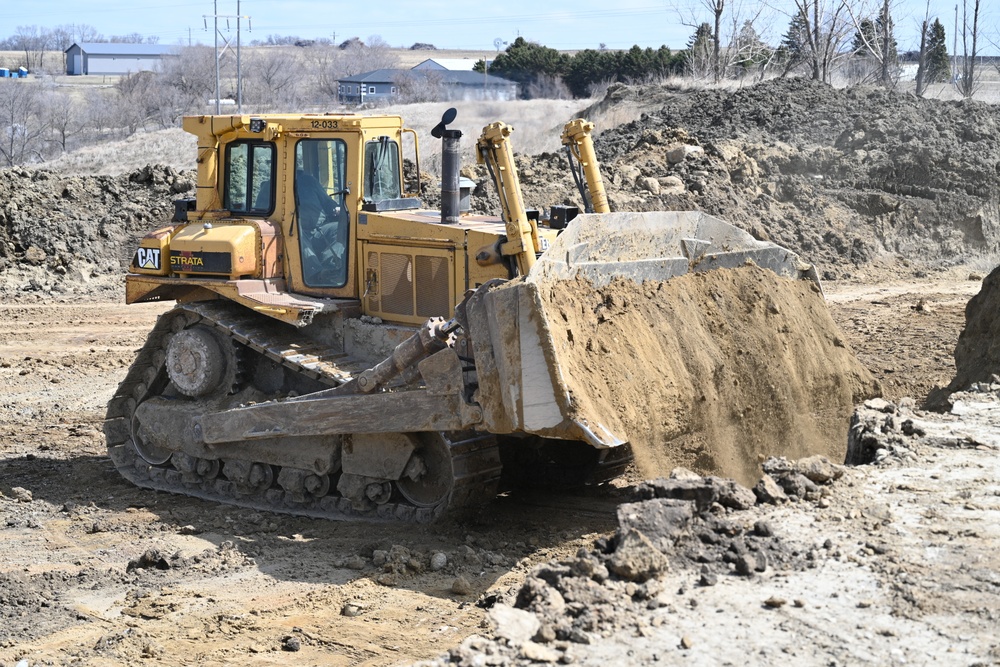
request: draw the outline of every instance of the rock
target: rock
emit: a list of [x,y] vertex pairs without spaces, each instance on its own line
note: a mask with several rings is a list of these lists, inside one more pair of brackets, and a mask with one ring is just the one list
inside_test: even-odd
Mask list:
[[695,501],[699,512],[704,512],[711,508],[713,503],[718,503],[725,507],[742,510],[751,508],[757,501],[753,493],[733,480],[714,477],[692,477],[674,478],[660,478],[637,485],[636,492],[640,498],[668,498]]
[[341,615],[347,617],[355,617],[359,616],[362,612],[361,606],[356,603],[352,602],[348,602],[343,605],[341,611]]
[[693,640],[687,635],[685,635],[681,638],[680,645],[683,649],[690,649],[693,645]]
[[130,560],[126,568],[126,572],[132,572],[139,569],[143,569],[154,568],[160,570],[167,570],[171,567],[169,562],[165,556],[157,549],[149,549],[137,558]]
[[760,537],[772,537],[774,533],[773,527],[767,522],[763,520],[757,520],[754,525],[754,534]]
[[382,586],[391,587],[398,585],[399,581],[398,575],[391,572],[379,574],[374,581]]
[[537,616],[530,612],[501,603],[494,606],[487,614],[489,620],[493,626],[497,636],[506,640],[513,645],[519,645],[530,641],[539,630],[541,625]]
[[671,175],[658,178],[661,195],[676,195],[684,193],[686,189],[683,180],[676,176]]
[[664,550],[672,548],[679,536],[687,532],[693,516],[693,504],[685,500],[677,500],[665,498],[657,498],[638,503],[626,503],[619,506],[617,514],[619,528],[617,534],[622,535],[633,529],[639,531],[659,549]]
[[650,177],[640,177],[637,181],[637,186],[649,192],[654,195],[660,195],[660,185],[657,179]]
[[554,627],[550,624],[546,623],[541,625],[533,640],[540,643],[550,643],[556,640],[556,633]]
[[786,600],[775,596],[772,596],[764,601],[764,605],[769,608],[780,608],[786,604]]
[[45,261],[46,257],[45,251],[33,245],[25,250],[24,259],[29,263],[35,265],[40,265]]
[[631,581],[642,582],[653,577],[669,568],[669,564],[667,559],[641,531],[631,527],[619,540],[617,548],[608,561],[607,565],[610,570],[624,579]]
[[472,587],[468,580],[463,576],[459,575],[453,582],[451,588],[451,592],[457,595],[470,595],[472,592]]
[[781,477],[794,471],[793,463],[784,457],[776,457],[770,456],[760,465],[764,473],[776,479]]
[[431,556],[430,565],[430,570],[436,572],[442,570],[447,565],[448,561],[447,555],[441,552],[436,552]]
[[521,646],[521,657],[535,662],[552,663],[559,661],[562,657],[562,653],[555,649],[529,641]]
[[301,648],[301,644],[300,640],[296,637],[292,636],[288,636],[284,638],[282,645],[282,650],[292,652],[298,652]]
[[897,408],[894,404],[881,398],[872,398],[864,402],[865,407],[881,412],[889,414],[895,413]]
[[736,571],[739,575],[748,577],[753,575],[758,570],[759,564],[757,555],[752,553],[745,553],[738,556],[735,562]]
[[675,467],[671,472],[668,479],[677,480],[699,480],[703,477],[695,472],[683,467]]
[[11,490],[12,497],[17,501],[23,503],[30,503],[33,499],[32,491],[19,487],[13,487]]
[[822,455],[816,455],[799,460],[795,464],[795,469],[801,474],[816,484],[826,484],[843,476],[844,472],[843,467],[831,463],[827,457]]
[[763,504],[777,504],[789,501],[787,495],[770,474],[764,474],[761,479],[753,489],[753,492],[759,502]]
[[353,555],[345,560],[344,567],[353,570],[361,570],[365,568],[365,561],[362,557],[357,555]]
[[389,559],[389,555],[387,551],[383,550],[374,550],[372,556],[372,562],[375,567],[382,567],[387,563]]
[[668,149],[666,153],[667,160],[672,164],[678,164],[682,162],[688,157],[692,156],[697,157],[704,155],[704,149],[699,146],[684,144],[674,146]]
[[561,593],[538,576],[529,576],[518,593],[516,604],[518,608],[527,609],[534,612],[554,616],[561,615],[566,606],[566,602]]
[[797,472],[793,472],[777,479],[778,483],[787,495],[801,498],[805,498],[807,494],[819,494],[819,488],[810,480],[805,476]]

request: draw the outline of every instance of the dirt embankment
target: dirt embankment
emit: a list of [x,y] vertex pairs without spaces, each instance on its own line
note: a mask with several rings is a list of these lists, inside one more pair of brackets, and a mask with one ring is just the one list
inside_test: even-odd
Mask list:
[[974,383],[994,383],[1000,375],[1000,267],[996,267],[984,280],[980,292],[970,299],[966,306],[966,319],[965,326],[959,337],[954,356],[957,369],[956,374],[947,388],[932,394],[929,403],[936,406],[945,401],[949,393],[965,390]]
[[[612,200],[621,208],[697,205],[763,237],[795,249],[833,274],[843,274],[886,253],[931,262],[953,262],[1000,249],[1000,187],[995,178],[1000,159],[1000,108],[980,103],[925,100],[884,90],[863,88],[840,90],[807,80],[775,80],[733,92],[709,91],[688,95],[666,95],[662,110],[601,136],[597,149],[603,161],[618,169],[617,179],[629,174],[622,165],[633,166],[643,176],[675,175],[685,183],[680,194],[624,192]],[[688,146],[688,158],[673,164],[667,153],[673,143]]]
[[642,286],[620,279],[599,290],[586,280],[556,283],[542,293],[566,378],[583,415],[598,416],[612,432],[626,434],[634,449],[639,474],[645,479],[667,474],[678,465],[703,473],[729,476],[751,486],[760,476],[760,462],[770,454],[797,458],[818,453],[843,461],[848,423],[855,404],[881,392],[877,382],[848,349],[813,282],[784,280],[767,270],[751,267],[685,275],[666,282],[646,282]]
[[169,222],[173,214],[172,201],[193,190],[193,180],[185,173],[179,173],[168,167],[149,166],[117,177],[103,176],[75,177],[45,170],[14,169],[0,170],[0,278],[0,296],[6,300],[28,297],[47,297],[59,294],[105,293],[111,299],[110,290],[121,290],[120,279],[141,235]]

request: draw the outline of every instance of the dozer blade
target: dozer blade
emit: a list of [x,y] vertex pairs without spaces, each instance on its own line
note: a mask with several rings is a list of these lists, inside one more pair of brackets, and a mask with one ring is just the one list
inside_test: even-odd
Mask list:
[[878,392],[872,378],[845,347],[824,303],[815,269],[788,250],[759,240],[710,215],[687,212],[587,214],[577,217],[538,260],[525,279],[483,286],[466,303],[480,386],[475,399],[482,407],[486,429],[495,433],[528,433],[552,438],[582,441],[600,449],[630,443],[643,474],[666,474],[678,464],[751,481],[760,456],[842,455],[849,413],[856,399]]
[[654,212],[624,212],[582,215],[573,220],[537,262],[528,277],[528,282],[540,283],[583,276],[598,286],[607,285],[613,278],[631,278],[636,281],[651,280],[662,281],[691,272],[701,272],[722,268],[735,268],[751,262],[784,277],[811,280],[820,285],[816,269],[789,250],[769,242],[759,241],[746,232],[720,219],[701,212],[658,211]]

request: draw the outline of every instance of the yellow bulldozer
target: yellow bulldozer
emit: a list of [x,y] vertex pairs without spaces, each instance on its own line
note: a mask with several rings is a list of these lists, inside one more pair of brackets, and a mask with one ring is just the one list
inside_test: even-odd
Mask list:
[[431,133],[442,142],[442,210],[427,210],[406,186],[402,156],[412,150],[419,171],[418,136],[397,116],[326,114],[185,117],[182,127],[198,137],[196,197],[178,201],[173,223],[143,237],[126,276],[127,302],[175,301],[177,305],[161,316],[108,406],[105,433],[110,457],[122,475],[139,486],[249,507],[316,517],[430,521],[447,511],[495,498],[502,473],[547,484],[600,482],[620,474],[628,463],[630,434],[613,425],[618,422],[588,409],[587,386],[563,364],[561,342],[554,339],[546,290],[561,281],[663,281],[689,273],[756,264],[786,279],[817,282],[815,269],[788,250],[759,240],[713,217],[697,212],[611,213],[601,182],[588,122],[568,123],[562,137],[589,214],[557,206],[542,214],[525,209],[506,124],[487,126],[475,145],[501,196],[502,216],[470,215],[459,175],[461,132],[449,128],[456,114],[450,109]]

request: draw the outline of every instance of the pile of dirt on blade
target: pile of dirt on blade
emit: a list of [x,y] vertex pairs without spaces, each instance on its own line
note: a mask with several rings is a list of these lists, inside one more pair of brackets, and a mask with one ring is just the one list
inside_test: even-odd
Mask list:
[[584,279],[556,282],[540,289],[565,380],[572,393],[579,416],[627,437],[633,448],[639,474],[644,478],[663,476],[679,465],[701,472],[731,477],[751,486],[761,477],[760,463],[768,456],[799,458],[819,453],[843,461],[846,451],[848,425],[855,404],[880,393],[879,385],[848,349],[814,282],[788,280],[754,266],[685,275],[665,282],[637,283],[621,278],[600,289]]
[[959,338],[954,354],[957,372],[949,386],[940,392],[933,392],[928,399],[928,405],[939,406],[949,393],[968,389],[975,382],[993,383],[997,382],[996,377],[1000,375],[1000,267],[996,267],[984,280],[980,292],[966,304],[966,324]]

